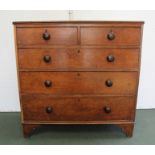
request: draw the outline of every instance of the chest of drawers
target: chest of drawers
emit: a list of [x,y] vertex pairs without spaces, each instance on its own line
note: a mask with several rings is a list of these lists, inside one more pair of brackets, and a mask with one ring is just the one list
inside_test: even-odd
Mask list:
[[57,22],[14,22],[16,46],[17,69],[18,75],[21,113],[24,136],[29,136],[34,129],[45,124],[115,124],[122,128],[128,137],[132,136],[134,126],[136,105],[139,78],[140,64],[141,46],[143,22],[113,22],[91,21],[61,21]]

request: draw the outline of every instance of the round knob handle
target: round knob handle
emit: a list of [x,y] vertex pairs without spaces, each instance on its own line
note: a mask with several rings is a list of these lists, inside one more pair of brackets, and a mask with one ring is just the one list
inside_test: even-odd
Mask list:
[[111,113],[111,108],[106,106],[105,108],[104,106],[104,111],[107,113]]
[[42,36],[44,40],[49,40],[50,39],[50,35],[47,31],[47,29],[43,34]]
[[47,87],[51,87],[52,86],[52,82],[50,80],[46,80],[44,83],[45,86]]
[[107,36],[108,40],[114,40],[115,39],[115,35],[112,31],[110,32],[109,32]]
[[49,63],[51,60],[51,56],[47,55],[46,54],[43,58],[44,62]]
[[115,59],[116,58],[112,55],[108,55],[110,56],[107,56],[107,61],[109,62],[113,62]]
[[112,80],[106,80],[105,84],[107,85],[105,86],[111,87],[113,84]]
[[52,107],[46,107],[46,112],[49,113],[47,114],[52,113],[53,109]]

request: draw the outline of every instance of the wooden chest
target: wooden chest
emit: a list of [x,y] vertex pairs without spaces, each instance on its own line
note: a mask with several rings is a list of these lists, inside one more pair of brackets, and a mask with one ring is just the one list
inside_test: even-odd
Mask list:
[[127,136],[132,136],[135,118],[136,105],[140,66],[141,46],[143,22],[115,22],[93,21],[61,21],[57,22],[14,22],[15,31],[17,63],[19,84],[19,89],[22,121],[24,136],[29,136],[34,129],[45,124],[115,124],[122,128]]

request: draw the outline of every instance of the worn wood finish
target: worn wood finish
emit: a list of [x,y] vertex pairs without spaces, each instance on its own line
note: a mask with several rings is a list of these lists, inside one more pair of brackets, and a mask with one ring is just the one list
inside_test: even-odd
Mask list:
[[[112,46],[116,44],[117,45],[140,45],[141,33],[140,34],[141,30],[140,28],[126,28],[120,27],[122,28],[117,27],[117,28],[110,27],[106,28],[96,27],[82,27],[81,30],[81,44],[84,45],[108,45]],[[111,40],[109,39],[108,39],[107,35],[111,32],[115,35],[115,38]],[[89,38],[88,36],[89,33]]]
[[[51,44],[60,45],[67,44],[67,45],[74,44],[72,45],[77,44],[77,28],[75,27],[64,27],[58,28],[56,27],[48,28],[44,27],[46,28],[21,28],[17,29],[17,39],[18,37],[17,44],[20,45],[46,45]],[[50,37],[49,40],[45,40],[43,37],[43,35],[45,32],[49,33]]]
[[[62,48],[58,49],[19,49],[19,68],[22,70],[26,69],[33,70],[62,70],[60,71],[66,70],[70,71],[74,70],[83,71],[92,70],[90,71],[119,70],[138,70],[139,64],[139,49],[107,49],[101,48],[97,49],[87,48],[67,48],[65,49]],[[48,62],[44,60],[45,55],[51,58]],[[109,61],[108,57],[113,55],[114,59],[113,61]]]
[[[136,86],[137,72],[68,72],[43,72],[20,72],[20,78],[21,92],[24,93],[35,93],[56,94],[62,94],[60,95],[67,94],[104,94],[109,95],[107,94],[118,95],[135,95],[136,91]],[[109,88],[106,84],[106,80],[111,80],[113,84]],[[51,85],[49,87],[45,84],[46,80],[51,81]]]
[[99,21],[50,21],[48,22],[14,22],[15,32],[17,62],[19,85],[21,108],[21,112],[24,136],[27,137],[39,126],[45,124],[115,124],[122,128],[128,137],[131,137],[133,133],[138,86],[139,80],[142,32],[143,22]]
[[[77,121],[75,122],[82,121],[106,121],[111,120],[115,121],[122,120],[133,120],[134,104],[134,97],[112,97],[114,98],[108,97],[59,97],[53,98],[52,96],[48,95],[22,95],[22,103],[23,107],[24,121],[43,121],[47,122],[52,121]],[[52,108],[52,110],[48,112],[48,108]],[[111,111],[106,111],[109,107]]]

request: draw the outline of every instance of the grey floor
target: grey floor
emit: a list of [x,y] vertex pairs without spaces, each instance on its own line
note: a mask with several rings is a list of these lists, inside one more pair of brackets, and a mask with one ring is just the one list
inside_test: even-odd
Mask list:
[[148,144],[155,144],[155,109],[153,110],[137,110],[136,119],[136,123],[134,131],[134,134],[132,138],[128,138],[122,133],[120,129],[112,125],[107,125],[73,126],[66,126],[58,125],[50,126],[46,126],[37,130],[31,137],[26,139],[24,138],[23,137],[20,120],[20,113],[0,113],[0,144],[12,144],[16,145],[17,144],[21,145],[28,144],[32,145],[33,144],[41,144],[39,145],[46,144],[51,144],[56,145],[54,144],[63,145],[75,145],[73,144],[82,145],[86,145],[84,144],[93,145],[102,145],[107,144],[116,145],[123,144],[121,145]]

